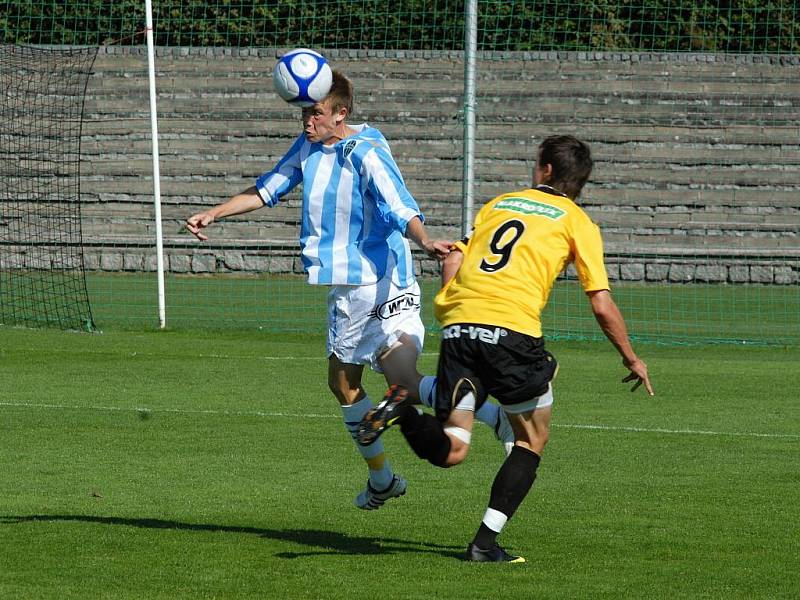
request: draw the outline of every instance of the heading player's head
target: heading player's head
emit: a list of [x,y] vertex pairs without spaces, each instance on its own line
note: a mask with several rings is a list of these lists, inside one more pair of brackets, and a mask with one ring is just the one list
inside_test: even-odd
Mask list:
[[345,108],[348,116],[352,113],[354,96],[353,85],[349,78],[340,71],[335,69],[332,72],[332,86],[325,99],[329,104],[333,112],[337,112]]
[[534,172],[534,184],[546,184],[563,193],[573,200],[577,198],[591,174],[593,163],[588,145],[571,135],[554,135],[546,138],[539,146],[537,160]]
[[306,137],[310,142],[319,142],[324,144],[333,143],[343,137],[341,128],[346,127],[346,119],[351,114],[353,105],[353,84],[344,74],[337,70],[332,70],[332,85],[330,91],[323,100],[310,107],[303,108],[302,115],[303,125]]

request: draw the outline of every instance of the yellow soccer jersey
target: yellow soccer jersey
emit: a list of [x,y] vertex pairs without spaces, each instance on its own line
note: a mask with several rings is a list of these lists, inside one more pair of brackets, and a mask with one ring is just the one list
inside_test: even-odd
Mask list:
[[502,195],[487,203],[479,212],[468,240],[456,244],[464,254],[463,261],[456,275],[440,290],[435,299],[435,315],[442,326],[458,323],[479,323],[503,327],[535,337],[542,337],[541,313],[547,301],[555,279],[568,263],[573,262],[585,292],[610,289],[604,263],[602,241],[599,229],[582,209],[571,200],[545,185],[540,187]]

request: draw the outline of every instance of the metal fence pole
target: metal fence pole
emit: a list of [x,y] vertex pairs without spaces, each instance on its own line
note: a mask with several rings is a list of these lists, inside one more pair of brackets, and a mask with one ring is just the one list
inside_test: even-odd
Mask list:
[[464,61],[465,65],[464,80],[464,98],[463,171],[462,194],[462,234],[467,235],[471,229],[473,218],[474,158],[475,128],[475,65],[477,46],[477,0],[468,0],[465,4],[465,14]]
[[158,310],[159,326],[163,329],[166,325],[163,241],[163,236],[161,214],[161,203],[159,157],[156,99],[152,8],[151,0],[146,0],[146,32],[149,78],[150,115],[151,125],[154,198],[156,237],[158,296]]

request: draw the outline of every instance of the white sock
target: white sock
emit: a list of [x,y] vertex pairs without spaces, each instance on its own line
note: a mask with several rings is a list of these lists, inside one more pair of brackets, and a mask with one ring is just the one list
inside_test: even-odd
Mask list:
[[385,458],[383,445],[380,439],[368,446],[362,446],[356,442],[354,437],[357,426],[363,416],[374,406],[367,396],[350,406],[341,405],[341,409],[345,426],[360,453],[367,463],[369,470],[369,480],[374,489],[380,491],[385,489],[391,484],[394,474],[389,463]]

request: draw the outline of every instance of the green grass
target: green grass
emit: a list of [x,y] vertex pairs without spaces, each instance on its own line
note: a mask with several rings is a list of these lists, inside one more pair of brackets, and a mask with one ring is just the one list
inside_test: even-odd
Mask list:
[[[777,286],[689,284],[660,285],[614,282],[613,294],[624,313],[632,335],[643,340],[671,343],[706,343],[713,342],[800,345],[800,285]],[[286,331],[322,332],[325,320],[327,288],[307,285],[300,277],[171,276],[166,279],[167,323],[172,329],[260,329]],[[100,329],[158,327],[158,316],[155,274],[91,274],[87,281],[94,319]],[[596,339],[601,338],[584,295],[576,282],[558,281],[544,315],[546,335],[559,338]],[[423,320],[432,329],[436,329],[432,299],[438,288],[439,280],[423,279]]]
[[[445,472],[417,459],[394,430],[384,436],[390,461],[410,480],[408,494],[375,512],[360,512],[350,503],[365,482],[366,467],[346,434],[325,382],[324,342],[319,336],[232,331],[110,331],[96,335],[2,328],[0,351],[0,599],[305,598],[796,598],[800,593],[800,470],[800,411],[796,390],[800,369],[800,349],[721,346],[642,346],[658,396],[627,392],[618,359],[607,343],[554,342],[549,346],[561,362],[551,439],[532,492],[503,532],[501,542],[529,559],[526,565],[474,565],[457,559],[480,521],[503,452],[487,427],[477,427],[468,462]],[[430,341],[420,367],[429,372],[435,368],[435,341]],[[374,396],[382,393],[382,379],[370,373],[366,383]]]

